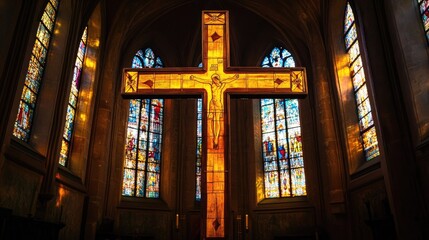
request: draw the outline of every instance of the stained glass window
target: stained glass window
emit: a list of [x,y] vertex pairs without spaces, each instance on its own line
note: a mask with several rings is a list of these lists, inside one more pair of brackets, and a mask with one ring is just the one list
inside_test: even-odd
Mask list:
[[[123,184],[122,193],[123,196],[128,196],[148,198],[159,198],[160,178],[161,151],[162,137],[163,109],[164,103],[164,99],[131,99],[129,105],[129,109],[127,133],[125,148]],[[148,48],[145,51],[139,50],[134,57],[132,63],[132,68],[159,68],[163,67],[161,59],[155,55],[152,49]]]
[[197,158],[196,163],[196,200],[199,201],[201,200],[201,182],[202,162],[202,99],[198,99],[197,102],[197,147],[196,154]]
[[[297,99],[261,99],[261,112],[263,157],[265,197],[272,198],[302,196],[306,196],[306,188],[304,166],[300,121],[299,110],[299,104]],[[262,67],[295,67],[295,62],[290,52],[283,48],[279,47],[275,47],[268,56],[265,57],[262,63]]]
[[84,61],[84,57],[86,52],[87,40],[87,27],[86,27],[81,37],[74,67],[73,78],[69,98],[66,115],[66,119],[64,129],[60,154],[59,163],[63,166],[67,166],[71,147],[71,141],[73,134],[73,130],[75,117],[77,112],[77,106],[79,95],[79,88],[80,86],[82,69]]
[[47,59],[47,55],[54,27],[58,8],[59,0],[50,0],[47,4],[45,8],[37,30],[35,43],[34,43],[30,60],[19,105],[17,116],[14,124],[13,135],[18,138],[24,141],[28,141],[37,100]]
[[419,8],[423,23],[425,34],[428,41],[429,41],[429,1],[427,0],[418,0]]
[[360,52],[360,45],[359,45],[357,29],[354,15],[350,4],[348,1],[345,12],[344,31],[345,44],[346,50],[349,56],[350,64],[349,63],[352,80],[354,93],[356,101],[361,140],[364,149],[366,161],[368,161],[379,155],[380,155],[377,137],[373,119],[368,90],[366,82],[365,71]]

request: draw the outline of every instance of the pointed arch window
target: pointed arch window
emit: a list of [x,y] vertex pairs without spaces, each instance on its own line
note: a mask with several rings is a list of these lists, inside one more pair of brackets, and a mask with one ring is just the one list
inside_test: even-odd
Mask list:
[[84,60],[87,47],[87,27],[85,27],[84,31],[81,37],[74,67],[73,78],[69,98],[67,109],[66,118],[63,134],[61,149],[60,154],[59,163],[63,166],[67,166],[70,153],[71,146],[71,142],[73,134],[74,122],[77,111],[77,107],[79,96],[79,92],[81,80],[82,69],[84,64]]
[[[159,198],[160,178],[161,150],[164,99],[131,99],[129,105],[129,110],[126,142],[125,147],[122,195],[127,196],[149,198]],[[132,61],[132,68],[162,68],[163,64],[160,58],[155,55],[152,49],[148,48],[143,51],[141,49],[136,53]]]
[[362,145],[365,153],[365,157],[367,161],[371,160],[380,154],[378,144],[377,136],[372,113],[365,73],[365,67],[361,57],[357,29],[353,9],[348,1],[345,12],[344,29],[344,37],[346,50],[349,56],[350,64],[349,63],[353,87],[353,89],[357,106],[358,119]]
[[426,38],[429,42],[429,1],[427,0],[418,0],[418,3],[421,16],[423,24],[426,37]]
[[[297,99],[261,99],[260,103],[261,107],[261,121],[263,153],[264,185],[265,198],[272,198],[306,196],[306,189],[302,143],[299,110],[299,104]],[[283,48],[279,47],[274,47],[268,56],[265,57],[262,63],[262,67],[295,67],[295,62],[290,52]]]
[[35,42],[33,46],[31,57],[25,79],[24,86],[19,103],[18,113],[14,125],[13,136],[26,142],[28,142],[30,135],[33,118],[35,111],[38,96],[42,81],[43,75],[47,60],[47,55],[52,37],[59,3],[59,0],[50,0],[45,7],[43,14],[39,23]]

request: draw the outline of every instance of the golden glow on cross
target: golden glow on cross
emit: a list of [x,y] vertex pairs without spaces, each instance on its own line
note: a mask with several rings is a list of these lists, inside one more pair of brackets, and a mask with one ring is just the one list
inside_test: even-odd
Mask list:
[[207,126],[205,146],[203,148],[206,162],[205,167],[206,177],[205,194],[202,198],[206,200],[205,225],[205,237],[225,237],[225,161],[225,148],[224,115],[224,95],[225,91],[233,93],[247,94],[270,95],[290,94],[304,95],[307,91],[305,68],[229,68],[227,58],[229,54],[228,11],[203,11],[203,62],[204,70],[197,68],[124,69],[122,84],[122,96],[130,98],[138,96],[144,97],[148,95],[157,96],[164,96],[191,95],[205,91],[207,99],[203,112],[207,113]]

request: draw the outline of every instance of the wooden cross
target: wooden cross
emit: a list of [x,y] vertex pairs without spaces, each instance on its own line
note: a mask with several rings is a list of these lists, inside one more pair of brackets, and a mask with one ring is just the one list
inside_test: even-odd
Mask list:
[[225,237],[225,191],[225,158],[226,154],[225,147],[225,125],[224,98],[229,94],[237,94],[267,96],[274,95],[288,96],[292,95],[303,96],[307,94],[307,88],[305,68],[241,68],[229,66],[229,44],[228,11],[203,11],[202,15],[203,63],[203,68],[192,68],[124,69],[122,83],[122,97],[127,98],[163,97],[174,98],[186,95],[191,96],[204,95],[203,120],[207,121],[204,127],[205,140],[203,142],[203,159],[205,170],[205,194],[203,198],[205,205],[203,235],[207,238],[221,238]]

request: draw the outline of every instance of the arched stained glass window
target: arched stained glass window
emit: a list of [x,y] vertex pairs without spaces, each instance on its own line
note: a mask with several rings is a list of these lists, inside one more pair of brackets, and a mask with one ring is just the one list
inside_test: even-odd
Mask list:
[[344,31],[345,47],[350,59],[350,69],[353,85],[353,89],[356,101],[360,132],[366,160],[368,161],[379,155],[380,155],[376,131],[374,124],[371,107],[366,81],[364,65],[361,57],[355,18],[350,3],[348,2],[345,10]]
[[428,41],[429,41],[429,1],[427,0],[418,0],[419,7],[421,16],[422,18],[425,34]]
[[[164,99],[131,99],[129,105],[129,111],[127,133],[125,148],[123,185],[122,192],[122,196],[127,196],[151,198],[159,198],[161,153],[163,113]],[[140,67],[150,68],[154,67],[159,68],[163,67],[161,59],[155,56],[154,52],[149,47],[145,51],[139,50],[134,57],[132,63],[132,68],[142,68]]]
[[59,2],[58,0],[50,0],[45,7],[36,35],[36,40],[33,46],[31,57],[28,68],[20,101],[17,115],[14,126],[13,133],[14,136],[24,141],[28,141],[30,136],[31,127],[37,100],[47,59],[47,55],[54,28]]
[[[299,104],[297,99],[261,99],[261,115],[264,175],[264,190],[266,198],[272,198],[302,196],[306,196],[306,187],[300,122],[299,109]],[[295,67],[295,62],[291,54],[286,49],[279,47],[275,47],[268,56],[265,57],[262,63],[262,67]]]
[[197,100],[197,147],[196,154],[197,158],[196,163],[196,200],[199,201],[201,200],[201,183],[202,163],[202,99],[200,98],[198,99]]
[[80,86],[82,69],[87,45],[87,27],[86,27],[81,37],[74,68],[73,76],[67,109],[66,118],[64,129],[61,149],[60,154],[59,163],[63,166],[67,166],[70,152],[71,145],[71,141],[73,134],[73,130],[75,117],[77,112],[77,105],[79,97],[79,90]]

